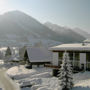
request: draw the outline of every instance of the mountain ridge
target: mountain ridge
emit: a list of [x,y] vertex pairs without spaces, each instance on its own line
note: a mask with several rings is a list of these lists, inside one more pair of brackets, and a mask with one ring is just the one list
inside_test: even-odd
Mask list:
[[[9,39],[7,40],[11,40],[15,39],[20,42],[20,41],[22,42],[26,41],[28,42],[28,37],[30,37],[29,39],[43,39],[47,40],[47,39],[56,41],[65,43],[76,42],[80,42],[84,40],[85,38],[82,36],[81,36],[78,34],[74,32],[73,34],[75,33],[75,35],[79,38],[76,38],[71,35],[71,39],[69,36],[65,37],[66,36],[61,35],[58,33],[54,31],[53,31],[49,28],[43,24],[42,24],[38,21],[32,17],[28,15],[23,12],[19,11],[10,11],[12,12],[8,12],[2,15],[0,15],[0,37],[2,41],[4,39],[5,40]],[[9,37],[12,36],[11,38]]]
[[[43,24],[47,26],[50,28],[50,25],[52,26],[53,25],[54,28],[56,27],[58,27],[61,32],[60,28],[63,28],[64,30],[68,30],[69,29],[81,35],[81,36],[84,36],[85,38],[90,38],[90,33],[87,32],[77,27],[76,28],[70,28],[70,27],[67,27],[65,26],[64,27],[57,24],[53,24],[54,23],[48,22],[48,21]],[[54,30],[55,31],[53,28],[52,30]],[[54,27],[54,26],[56,26]],[[57,30],[56,31],[57,31]]]
[[66,36],[66,38],[67,38],[71,39],[69,38],[73,37],[77,39],[79,39],[78,35],[79,36],[83,37],[82,36],[85,38],[87,38],[85,36],[75,31],[74,30],[74,29],[63,27],[59,25],[51,23],[52,22],[47,22],[45,23],[44,24],[44,25],[51,29],[53,31],[61,35]]

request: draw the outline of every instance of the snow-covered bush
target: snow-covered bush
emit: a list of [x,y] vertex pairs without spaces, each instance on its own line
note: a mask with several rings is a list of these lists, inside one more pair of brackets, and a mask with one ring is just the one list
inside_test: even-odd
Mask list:
[[72,79],[73,75],[72,77],[72,71],[71,64],[69,58],[69,56],[67,52],[66,51],[63,55],[63,57],[61,67],[59,70],[59,75],[58,73],[59,79],[59,85],[61,86],[62,90],[70,90],[73,86],[73,77]]

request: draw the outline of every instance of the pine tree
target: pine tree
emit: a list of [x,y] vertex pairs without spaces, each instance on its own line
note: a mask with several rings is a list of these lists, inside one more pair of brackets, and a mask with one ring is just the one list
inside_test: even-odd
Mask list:
[[59,85],[61,86],[62,90],[70,90],[73,86],[73,82],[72,73],[72,69],[71,64],[69,58],[69,56],[67,52],[66,51],[63,55],[63,60],[62,61],[61,68],[59,70],[59,75],[58,73],[59,79]]
[[6,51],[5,57],[6,56],[11,56],[12,54],[9,46]]

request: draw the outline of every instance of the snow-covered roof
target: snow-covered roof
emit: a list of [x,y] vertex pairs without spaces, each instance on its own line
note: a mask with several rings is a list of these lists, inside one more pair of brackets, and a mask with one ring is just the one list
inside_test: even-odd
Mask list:
[[0,47],[0,51],[5,51],[7,48],[8,47]]
[[20,58],[19,57],[11,56],[12,57],[8,58],[8,61],[20,61]]
[[90,43],[90,39],[87,39],[82,42],[86,43]]
[[27,51],[30,62],[50,62],[51,60],[52,53],[46,48],[42,47],[27,47]]
[[90,51],[90,44],[82,43],[76,43],[72,44],[63,44],[56,46],[50,48],[50,50],[69,50],[82,51]]

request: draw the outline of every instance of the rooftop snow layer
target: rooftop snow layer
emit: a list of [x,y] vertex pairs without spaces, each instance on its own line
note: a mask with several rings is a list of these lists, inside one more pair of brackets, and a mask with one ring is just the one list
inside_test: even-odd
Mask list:
[[51,52],[47,50],[49,49],[43,48],[37,48],[33,47],[35,48],[27,48],[29,58],[31,62],[44,62],[51,61]]
[[86,51],[84,50],[89,51],[90,51],[90,44],[82,43],[76,43],[74,44],[64,44],[56,46],[50,48],[50,50],[73,50],[78,51],[78,50],[82,51]]

